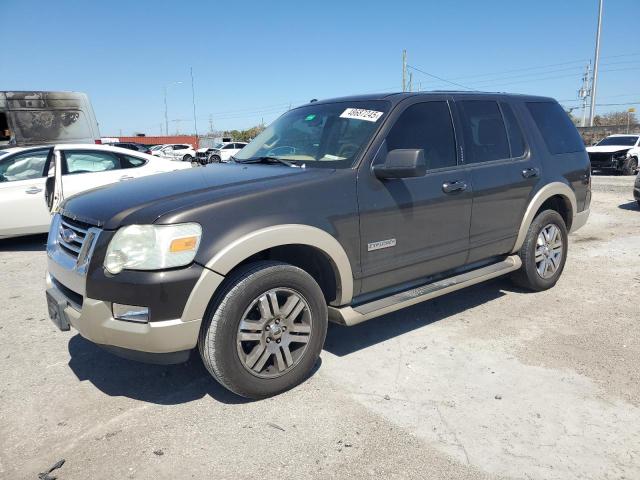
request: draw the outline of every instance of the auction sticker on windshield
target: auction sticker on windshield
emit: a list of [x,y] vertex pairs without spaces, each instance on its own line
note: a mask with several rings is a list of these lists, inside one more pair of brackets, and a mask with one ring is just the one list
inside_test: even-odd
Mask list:
[[376,111],[372,110],[361,109],[355,108],[347,108],[340,116],[341,118],[345,118],[362,120],[372,122],[376,122],[383,114],[383,112]]

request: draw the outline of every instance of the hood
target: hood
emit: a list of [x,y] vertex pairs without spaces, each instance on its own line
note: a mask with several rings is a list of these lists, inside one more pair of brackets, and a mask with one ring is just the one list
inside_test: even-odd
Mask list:
[[59,210],[65,215],[77,220],[107,229],[114,229],[123,224],[132,223],[152,223],[163,213],[192,204],[198,201],[211,203],[223,197],[250,190],[272,188],[283,183],[300,181],[305,177],[325,175],[334,170],[326,169],[306,169],[275,165],[214,164],[210,166],[177,171],[154,175],[97,188],[66,199]]
[[613,145],[609,145],[607,146],[591,146],[586,148],[587,152],[592,153],[611,153],[618,152],[627,151],[633,148],[629,146]]

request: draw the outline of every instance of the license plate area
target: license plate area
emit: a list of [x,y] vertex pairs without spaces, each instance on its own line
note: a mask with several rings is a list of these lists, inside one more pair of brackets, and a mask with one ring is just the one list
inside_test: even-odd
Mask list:
[[47,289],[46,294],[47,304],[49,316],[52,322],[62,331],[70,331],[70,325],[67,317],[65,311],[64,311],[68,304],[67,299],[55,289]]

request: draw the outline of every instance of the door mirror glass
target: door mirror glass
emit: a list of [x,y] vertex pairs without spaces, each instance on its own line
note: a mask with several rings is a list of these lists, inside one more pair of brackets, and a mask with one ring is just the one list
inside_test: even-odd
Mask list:
[[373,166],[373,171],[377,178],[382,179],[405,178],[420,177],[425,175],[427,168],[423,149],[396,149],[388,152],[384,164]]

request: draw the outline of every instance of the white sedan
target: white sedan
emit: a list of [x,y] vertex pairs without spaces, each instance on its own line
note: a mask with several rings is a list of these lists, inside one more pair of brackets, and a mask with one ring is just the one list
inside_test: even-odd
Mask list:
[[61,181],[64,198],[96,187],[144,176],[192,167],[190,163],[181,163],[118,147],[89,144],[65,144],[53,146],[23,147],[5,148],[0,149],[0,238],[11,237],[48,232],[51,217],[45,201],[45,183],[56,162],[62,167]]

